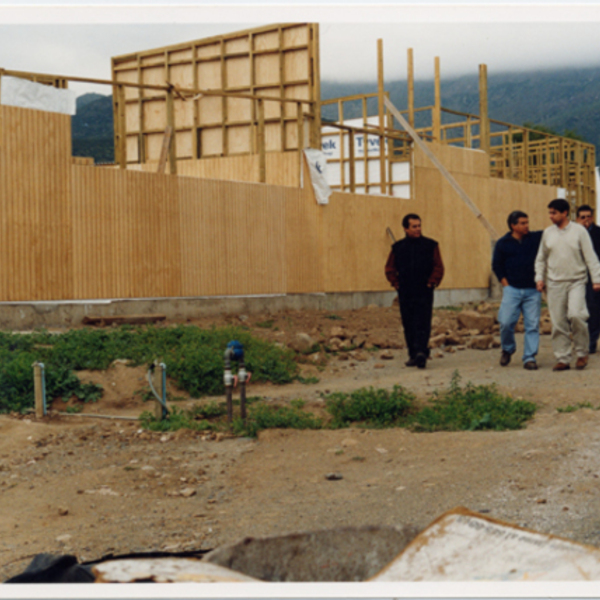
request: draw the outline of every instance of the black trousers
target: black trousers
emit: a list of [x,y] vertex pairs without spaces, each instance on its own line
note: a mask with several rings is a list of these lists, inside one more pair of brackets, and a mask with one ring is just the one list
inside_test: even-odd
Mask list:
[[600,334],[600,292],[594,292],[593,290],[592,283],[588,281],[586,288],[586,302],[589,314],[588,324],[589,338],[589,348],[590,352],[595,352]]
[[399,300],[400,312],[405,338],[408,349],[409,356],[412,360],[419,354],[424,354],[427,358],[431,354],[428,347],[431,330],[431,326],[433,303],[433,288],[427,288],[414,294],[398,293]]

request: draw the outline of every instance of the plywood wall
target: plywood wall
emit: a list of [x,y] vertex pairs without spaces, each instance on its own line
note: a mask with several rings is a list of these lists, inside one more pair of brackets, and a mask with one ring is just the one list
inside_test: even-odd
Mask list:
[[[223,92],[315,101],[319,101],[318,28],[316,24],[297,23],[273,25],[120,56],[112,58],[113,79],[121,82],[158,85],[171,84],[183,89],[218,90]],[[258,102],[246,98],[203,95],[184,98],[175,94],[173,100],[177,159],[183,159],[238,155],[258,152]],[[114,100],[115,123],[120,112],[125,114],[127,163],[158,160],[167,119],[166,95],[164,91],[126,87],[125,106],[120,106],[117,93]],[[297,105],[265,100],[264,106],[266,152],[298,149]],[[318,136],[320,125],[320,109],[304,103],[301,108],[312,125],[311,132]]]
[[[438,240],[447,269],[442,288],[487,288],[490,275],[490,244],[488,234],[437,171],[420,156],[416,156],[414,200],[356,194],[333,193],[327,206],[317,205],[306,175],[304,188],[117,169],[72,164],[69,117],[39,111],[0,106],[0,301],[14,301],[319,293],[390,290],[383,270],[390,248],[387,226],[400,238],[402,216],[411,211],[422,216],[424,234]],[[546,206],[556,191],[546,186],[491,179],[484,174],[476,156],[458,148],[441,155],[448,165],[454,164],[456,179],[502,234],[508,212],[519,208],[529,213],[534,229],[546,226]],[[278,168],[295,164],[297,153],[287,153]]]

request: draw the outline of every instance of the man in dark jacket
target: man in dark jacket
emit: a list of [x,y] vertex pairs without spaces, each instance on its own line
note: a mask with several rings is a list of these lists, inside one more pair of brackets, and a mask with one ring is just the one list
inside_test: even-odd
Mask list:
[[[596,353],[598,340],[600,336],[600,292],[594,292],[591,280],[588,278],[586,289],[586,302],[589,314],[588,324],[589,338],[589,353],[592,354]],[[594,222],[594,211],[590,205],[581,205],[577,209],[576,221],[587,229],[590,236],[595,253],[600,258],[600,228]]]
[[493,270],[503,287],[503,295],[498,317],[502,350],[500,366],[508,366],[512,355],[516,350],[514,331],[519,318],[523,314],[525,334],[523,360],[524,369],[537,370],[536,356],[539,348],[539,326],[541,307],[541,294],[536,288],[534,266],[543,231],[530,232],[528,216],[523,211],[513,211],[508,217],[507,221],[510,231],[497,242],[494,251],[492,266]]
[[422,236],[421,231],[421,218],[415,214],[407,214],[402,222],[406,237],[393,245],[385,267],[385,273],[388,280],[398,293],[400,311],[409,357],[406,366],[415,366],[425,368],[429,353],[429,340],[430,336],[434,289],[439,285],[443,277],[444,269],[438,244],[435,240]]

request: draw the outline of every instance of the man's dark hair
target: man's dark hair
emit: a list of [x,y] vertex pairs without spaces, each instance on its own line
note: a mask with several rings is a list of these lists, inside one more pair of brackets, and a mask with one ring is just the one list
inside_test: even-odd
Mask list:
[[512,212],[511,212],[508,217],[507,222],[509,228],[512,232],[512,226],[517,224],[520,218],[528,218],[528,215],[522,211],[517,210]]
[[553,199],[548,205],[548,209],[553,209],[561,213],[569,212],[570,208],[569,204],[566,200],[562,199]]
[[593,217],[594,211],[594,210],[591,206],[587,205],[582,205],[577,208],[576,214],[579,218],[581,212],[590,212]]
[[402,221],[402,225],[404,229],[408,229],[410,224],[409,221],[412,220],[417,220],[421,221],[421,218],[416,214],[412,213],[405,215]]

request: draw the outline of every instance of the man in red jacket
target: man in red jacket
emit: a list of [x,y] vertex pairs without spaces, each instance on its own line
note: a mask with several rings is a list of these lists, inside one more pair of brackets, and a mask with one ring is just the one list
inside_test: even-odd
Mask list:
[[444,268],[438,244],[435,240],[423,236],[421,232],[421,220],[419,216],[411,213],[404,217],[402,223],[406,236],[393,245],[385,267],[386,278],[397,291],[399,300],[401,318],[410,359],[404,364],[424,369],[430,353],[428,346],[431,328],[434,289],[439,286],[444,274]]

